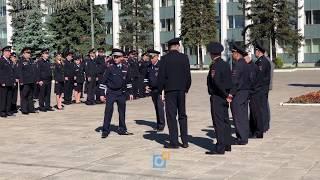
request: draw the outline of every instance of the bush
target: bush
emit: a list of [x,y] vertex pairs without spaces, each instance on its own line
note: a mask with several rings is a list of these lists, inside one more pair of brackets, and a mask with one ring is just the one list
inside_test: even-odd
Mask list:
[[283,60],[279,57],[276,57],[275,62],[274,60],[275,66],[275,68],[280,69],[278,68],[282,68],[284,64]]
[[305,95],[299,96],[300,97],[290,98],[291,99],[287,102],[290,103],[303,103],[301,104],[310,103],[320,103],[320,91],[316,91],[318,92],[312,92]]

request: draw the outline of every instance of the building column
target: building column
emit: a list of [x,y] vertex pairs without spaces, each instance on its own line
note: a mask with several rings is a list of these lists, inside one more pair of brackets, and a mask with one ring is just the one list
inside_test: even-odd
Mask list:
[[[304,35],[304,31],[305,19],[304,0],[298,0],[298,7],[301,9],[298,9],[298,29],[301,31],[299,32],[303,37]],[[298,49],[298,63],[302,63],[304,60],[304,42],[302,42],[302,46]]]
[[175,0],[175,37],[180,37],[181,33],[181,0]]
[[112,1],[112,8],[113,24],[113,48],[118,48],[120,47],[119,42],[120,25],[119,16],[119,12],[120,2],[116,1]]
[[160,34],[160,3],[159,5],[160,1],[158,0],[153,0],[153,17],[154,29],[153,33],[154,43],[154,49],[158,51],[162,50],[161,49]]
[[224,60],[227,60],[228,47],[227,40],[227,32],[228,28],[227,23],[228,19],[227,16],[227,0],[221,0],[220,3],[220,10],[221,26],[221,31],[220,29],[221,37],[221,43],[224,47],[225,48],[224,52],[222,56]]
[[6,20],[7,36],[7,43],[8,45],[12,45],[12,43],[13,29],[11,25],[12,19],[13,18],[9,15],[9,11],[11,8],[11,6],[9,6],[9,0],[6,0]]
[[[245,45],[248,45],[246,49],[246,50],[251,58],[253,53],[254,55],[254,48],[252,44],[250,44],[250,29],[246,29],[248,30],[246,31],[244,41],[245,39]],[[251,24],[252,24],[252,21],[245,17],[247,17],[250,13],[251,15],[251,10],[249,10],[244,12],[245,18],[245,27],[246,27]],[[247,8],[251,6],[251,4],[252,0],[247,0],[247,2],[245,6],[245,8]]]

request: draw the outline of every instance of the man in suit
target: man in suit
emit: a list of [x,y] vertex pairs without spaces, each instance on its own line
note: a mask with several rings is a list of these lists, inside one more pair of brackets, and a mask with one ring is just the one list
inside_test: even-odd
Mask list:
[[168,41],[169,51],[167,54],[162,57],[160,63],[158,80],[159,86],[159,92],[165,91],[165,100],[167,123],[168,124],[170,143],[166,145],[165,144],[165,148],[179,148],[178,133],[177,119],[176,118],[178,111],[178,119],[179,123],[182,142],[182,147],[187,149],[188,145],[188,137],[187,118],[185,102],[186,96],[188,92],[191,85],[191,76],[189,60],[187,56],[179,52],[180,50],[180,38],[175,38]]

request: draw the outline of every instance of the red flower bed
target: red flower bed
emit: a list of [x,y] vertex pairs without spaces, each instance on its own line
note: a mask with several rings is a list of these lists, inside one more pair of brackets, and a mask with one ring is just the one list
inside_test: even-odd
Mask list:
[[305,95],[299,96],[300,97],[290,98],[291,99],[287,102],[290,103],[300,103],[304,104],[309,103],[320,103],[320,91],[316,91],[318,92],[312,92]]

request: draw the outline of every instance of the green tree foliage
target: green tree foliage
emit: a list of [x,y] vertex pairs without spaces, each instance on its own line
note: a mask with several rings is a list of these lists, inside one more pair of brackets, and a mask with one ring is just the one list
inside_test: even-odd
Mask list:
[[152,11],[152,0],[120,0],[121,4],[120,23],[121,27],[120,34],[120,45],[126,49],[145,50],[151,47],[153,43],[152,32],[153,32]]
[[[78,4],[76,7],[71,5],[69,6],[60,7],[59,9],[53,9],[53,11],[48,18],[47,25],[49,32],[52,36],[54,40],[54,48],[60,51],[64,51],[70,49],[77,51],[81,53],[86,54],[91,47],[91,31],[90,8],[90,1],[86,1],[86,3],[82,4]],[[104,8],[100,6],[94,6],[94,12],[95,42],[96,46],[102,47],[106,47],[105,40],[105,27],[106,27],[104,19]]]
[[[201,46],[205,46],[211,41],[216,40],[216,25],[215,18],[216,14],[215,9],[215,0],[200,0],[196,1],[192,0],[184,0],[184,3],[182,7],[182,25],[181,34],[183,41],[185,47],[198,47],[198,50]],[[200,67],[201,69],[203,65],[203,60],[199,59]],[[198,56],[201,58],[202,55]]]
[[43,24],[43,20],[44,14],[41,8],[41,0],[10,0],[9,3],[13,9],[10,10],[10,14],[12,17],[13,36],[12,39],[14,49],[19,52],[25,47],[30,47],[36,51],[42,48],[48,48],[52,46],[50,36],[46,35],[46,30]]
[[247,5],[246,11],[250,10],[251,12],[247,17],[250,21],[251,19],[253,23],[247,26],[244,30],[250,29],[250,43],[254,43],[258,41],[264,41],[269,42],[271,39],[272,49],[272,59],[276,59],[276,41],[283,48],[291,55],[295,55],[301,45],[303,38],[300,34],[297,28],[298,10],[297,4],[292,0],[252,0],[251,3],[244,1]]

